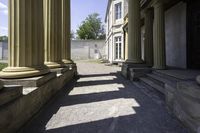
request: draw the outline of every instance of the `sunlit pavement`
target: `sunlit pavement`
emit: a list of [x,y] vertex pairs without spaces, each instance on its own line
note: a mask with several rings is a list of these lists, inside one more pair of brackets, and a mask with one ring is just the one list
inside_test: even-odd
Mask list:
[[38,133],[42,132],[53,133],[188,133],[187,129],[174,117],[168,113],[162,98],[152,91],[151,93],[146,94],[145,91],[138,87],[138,83],[133,83],[123,78],[118,72],[121,68],[114,66],[106,66],[102,64],[98,64],[86,62],[77,62],[80,79],[73,82],[65,88],[71,88],[71,91],[64,90],[59,93],[54,100],[51,101],[41,112],[24,130],[24,132],[31,133]]

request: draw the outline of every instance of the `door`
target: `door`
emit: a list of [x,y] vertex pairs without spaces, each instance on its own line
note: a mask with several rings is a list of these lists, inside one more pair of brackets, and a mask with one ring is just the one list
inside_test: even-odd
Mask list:
[[188,33],[187,31],[188,37],[188,67],[191,68],[196,69],[200,69],[200,1],[198,0],[192,0],[192,1],[188,3],[188,7],[187,22],[187,27]]

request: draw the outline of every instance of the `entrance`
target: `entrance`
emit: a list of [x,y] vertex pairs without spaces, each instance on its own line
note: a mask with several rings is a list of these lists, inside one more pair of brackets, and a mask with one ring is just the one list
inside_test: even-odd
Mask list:
[[200,7],[200,1],[198,0],[193,0],[193,1],[188,3],[188,8],[187,21],[188,39],[188,67],[191,68],[196,69],[200,69]]

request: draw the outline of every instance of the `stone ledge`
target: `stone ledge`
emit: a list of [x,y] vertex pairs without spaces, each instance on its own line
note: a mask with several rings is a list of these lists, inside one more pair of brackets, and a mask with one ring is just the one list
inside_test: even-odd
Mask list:
[[37,87],[41,86],[50,80],[56,77],[56,73],[51,72],[51,73],[41,76],[37,77],[30,78],[16,79],[1,79],[4,83],[6,85],[20,85],[24,87]]
[[76,70],[73,69],[62,74],[61,76],[53,78],[41,86],[40,87],[32,88],[26,88],[30,90],[27,94],[23,96],[0,108],[0,132],[3,133],[8,133],[15,132],[30,120],[50,99],[53,96],[60,90],[71,80],[74,78],[74,74]]
[[20,98],[18,97],[22,96],[22,91],[23,87],[21,86],[13,86],[9,85],[11,86],[6,86],[1,90],[0,91],[0,106],[1,106],[16,99],[16,98]]

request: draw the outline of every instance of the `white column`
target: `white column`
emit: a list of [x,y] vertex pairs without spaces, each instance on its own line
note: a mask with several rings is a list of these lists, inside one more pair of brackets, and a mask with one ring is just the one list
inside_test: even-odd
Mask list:
[[164,12],[164,5],[162,1],[160,0],[155,0],[153,5],[154,9],[154,42],[153,40],[154,44],[153,46],[154,50],[154,67],[152,68],[159,69],[165,69],[166,67],[165,46],[165,22],[164,17],[165,19]]
[[71,59],[71,22],[70,24],[71,19],[70,6],[70,0],[62,0],[62,56],[63,62],[66,64],[70,64],[74,62]]
[[44,11],[45,29],[45,64],[50,68],[58,68],[63,66],[62,58],[61,54],[62,56],[62,1],[60,0],[44,0]]
[[4,69],[0,73],[0,77],[3,78],[23,78],[41,75],[45,74],[49,72],[48,68],[44,65],[44,43],[43,16],[43,1],[39,0],[9,0],[9,42],[8,40],[9,48],[9,63],[8,67]]
[[141,63],[143,62],[141,58],[141,28],[140,7],[140,0],[129,0],[129,4],[128,9],[129,13],[128,15],[129,19],[128,26],[128,59],[125,61],[128,63]]
[[146,9],[144,13],[145,15],[145,33],[144,48],[144,53],[145,51],[144,59],[147,65],[149,66],[153,66],[153,13],[151,9]]

